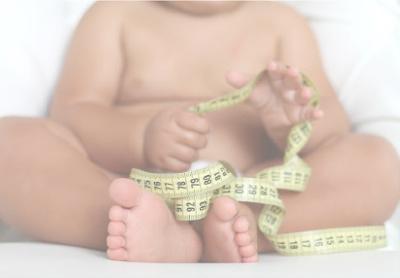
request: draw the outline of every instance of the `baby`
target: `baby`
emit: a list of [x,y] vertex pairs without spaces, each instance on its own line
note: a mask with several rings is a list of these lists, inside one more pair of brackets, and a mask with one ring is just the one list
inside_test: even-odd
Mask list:
[[[351,133],[349,121],[324,72],[315,39],[305,20],[290,8],[275,2],[184,2],[99,2],[94,4],[82,19],[71,42],[50,109],[50,119],[5,118],[0,121],[0,171],[2,178],[0,189],[0,219],[39,240],[107,250],[109,259],[150,262],[257,262],[258,254],[273,250],[268,240],[258,232],[256,223],[261,207],[238,202],[228,197],[216,198],[205,220],[191,223],[177,221],[163,200],[126,178],[131,168],[139,168],[151,171],[180,172],[190,169],[192,163],[198,160],[226,160],[245,176],[252,176],[260,170],[280,163],[288,132],[294,124],[307,120],[313,122],[313,134],[301,154],[314,171],[305,193],[281,192],[287,212],[279,232],[287,232],[336,227],[381,224],[392,214],[400,194],[399,160],[390,144],[382,138]],[[187,111],[193,104],[219,96],[242,86],[264,68],[268,75],[257,86],[248,101],[235,107],[201,116]],[[302,84],[300,71],[306,73],[321,91],[321,105],[316,109],[307,104],[313,92]]]

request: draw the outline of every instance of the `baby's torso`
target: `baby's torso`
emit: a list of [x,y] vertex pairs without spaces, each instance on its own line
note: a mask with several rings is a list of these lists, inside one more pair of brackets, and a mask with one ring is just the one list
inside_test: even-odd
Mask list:
[[[230,70],[237,70],[251,77],[264,68],[269,61],[278,58],[278,41],[276,33],[270,25],[270,20],[264,19],[260,7],[244,7],[240,10],[225,15],[210,17],[198,17],[186,15],[155,4],[135,3],[127,14],[122,37],[125,60],[125,66],[122,78],[118,103],[127,106],[135,104],[157,105],[161,108],[176,104],[193,103],[223,95],[232,90],[225,80],[226,73]],[[275,151],[269,142],[258,116],[252,108],[243,104],[234,108],[208,114],[211,130],[207,147],[200,152],[200,158],[207,160],[225,160],[242,171],[257,163],[264,161]],[[248,13],[243,9],[254,9]]]

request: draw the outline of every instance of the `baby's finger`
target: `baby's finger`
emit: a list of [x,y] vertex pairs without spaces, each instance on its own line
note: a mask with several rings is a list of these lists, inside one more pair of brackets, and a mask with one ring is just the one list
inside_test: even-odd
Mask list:
[[281,72],[282,68],[282,66],[278,63],[274,61],[271,61],[267,66],[267,68],[270,80],[273,81],[281,80],[282,78]]
[[206,135],[191,131],[187,130],[181,130],[178,135],[177,141],[182,144],[184,144],[191,148],[200,149],[206,147],[207,143],[207,139]]
[[276,62],[271,62],[267,67],[269,80],[275,90],[277,90],[281,91],[281,89],[284,85],[284,79],[286,71],[286,67],[284,64]]
[[319,108],[315,108],[308,106],[303,109],[301,118],[302,118],[303,121],[312,121],[321,119],[324,115],[323,111]]
[[312,95],[310,88],[306,87],[305,87],[300,90],[301,91],[296,91],[295,98],[295,102],[300,105],[304,105],[308,104],[309,101]]
[[302,90],[304,86],[302,81],[302,77],[299,70],[298,69],[291,66],[286,66],[284,70],[284,82],[286,87],[291,88],[297,91],[301,91]]
[[197,150],[186,145],[181,144],[177,144],[172,151],[171,157],[173,157],[177,159],[186,163],[191,163],[194,161],[198,160],[198,152]]
[[181,128],[204,134],[209,132],[209,126],[208,122],[205,118],[190,112],[186,111],[181,111],[183,112],[179,113],[176,119],[177,123]]
[[313,111],[312,116],[313,120],[318,120],[323,118],[324,116],[324,111],[318,108],[315,108]]
[[190,169],[191,164],[186,162],[181,161],[173,157],[169,156],[164,159],[164,165],[162,170],[166,171],[175,172],[184,172]]

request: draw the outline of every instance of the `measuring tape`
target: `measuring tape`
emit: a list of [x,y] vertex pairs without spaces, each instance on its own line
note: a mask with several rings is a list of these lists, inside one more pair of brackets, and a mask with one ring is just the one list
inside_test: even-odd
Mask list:
[[[279,234],[279,229],[285,214],[284,204],[280,198],[278,190],[286,190],[300,192],[304,191],[311,174],[311,168],[297,155],[307,142],[311,134],[312,126],[310,122],[301,122],[290,129],[282,165],[268,168],[258,173],[255,178],[243,177],[236,177],[233,169],[227,162],[219,161],[204,168],[180,173],[152,173],[136,169],[131,170],[130,177],[145,189],[163,197],[168,205],[175,213],[176,219],[180,221],[192,221],[199,220],[205,217],[210,206],[215,198],[222,196],[228,196],[240,202],[250,202],[264,205],[258,219],[258,227],[273,245],[276,251],[284,255],[304,255],[351,251],[378,248],[386,246],[386,234],[383,226],[348,227]],[[247,99],[261,78],[268,72],[264,70],[243,87],[223,96],[197,104],[189,109],[192,113],[203,114],[219,110],[239,104]],[[313,83],[306,75],[302,74],[302,80],[304,85],[312,89],[313,95],[308,103],[315,108],[319,103],[319,93]]]

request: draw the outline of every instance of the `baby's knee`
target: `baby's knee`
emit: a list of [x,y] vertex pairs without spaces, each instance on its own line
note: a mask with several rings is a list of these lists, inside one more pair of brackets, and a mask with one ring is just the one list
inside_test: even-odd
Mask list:
[[5,117],[0,119],[0,166],[1,170],[15,168],[15,165],[22,165],[22,161],[30,161],[35,148],[37,148],[36,140],[37,142],[38,134],[43,133],[40,122],[42,120],[28,118],[16,117]]
[[14,149],[15,146],[21,145],[21,143],[25,144],[29,144],[30,140],[34,139],[36,134],[40,133],[42,126],[42,119],[38,119],[19,117],[4,117],[0,119],[0,147],[3,149]]
[[391,216],[397,205],[400,199],[400,159],[394,147],[386,140],[380,137],[371,136],[367,142],[369,145],[368,150],[368,156],[369,156],[373,166],[365,171],[371,171],[375,177],[370,181],[375,184],[373,184],[375,194],[374,198],[377,198],[380,208],[375,211],[373,222],[380,223],[384,222]]
[[74,134],[66,128],[48,119],[38,118],[9,117],[0,118],[0,153],[12,152],[15,156],[19,153],[26,153],[27,150],[35,148],[36,149],[46,148],[47,145],[53,141],[63,141],[75,148],[83,153],[86,153],[81,144]]

